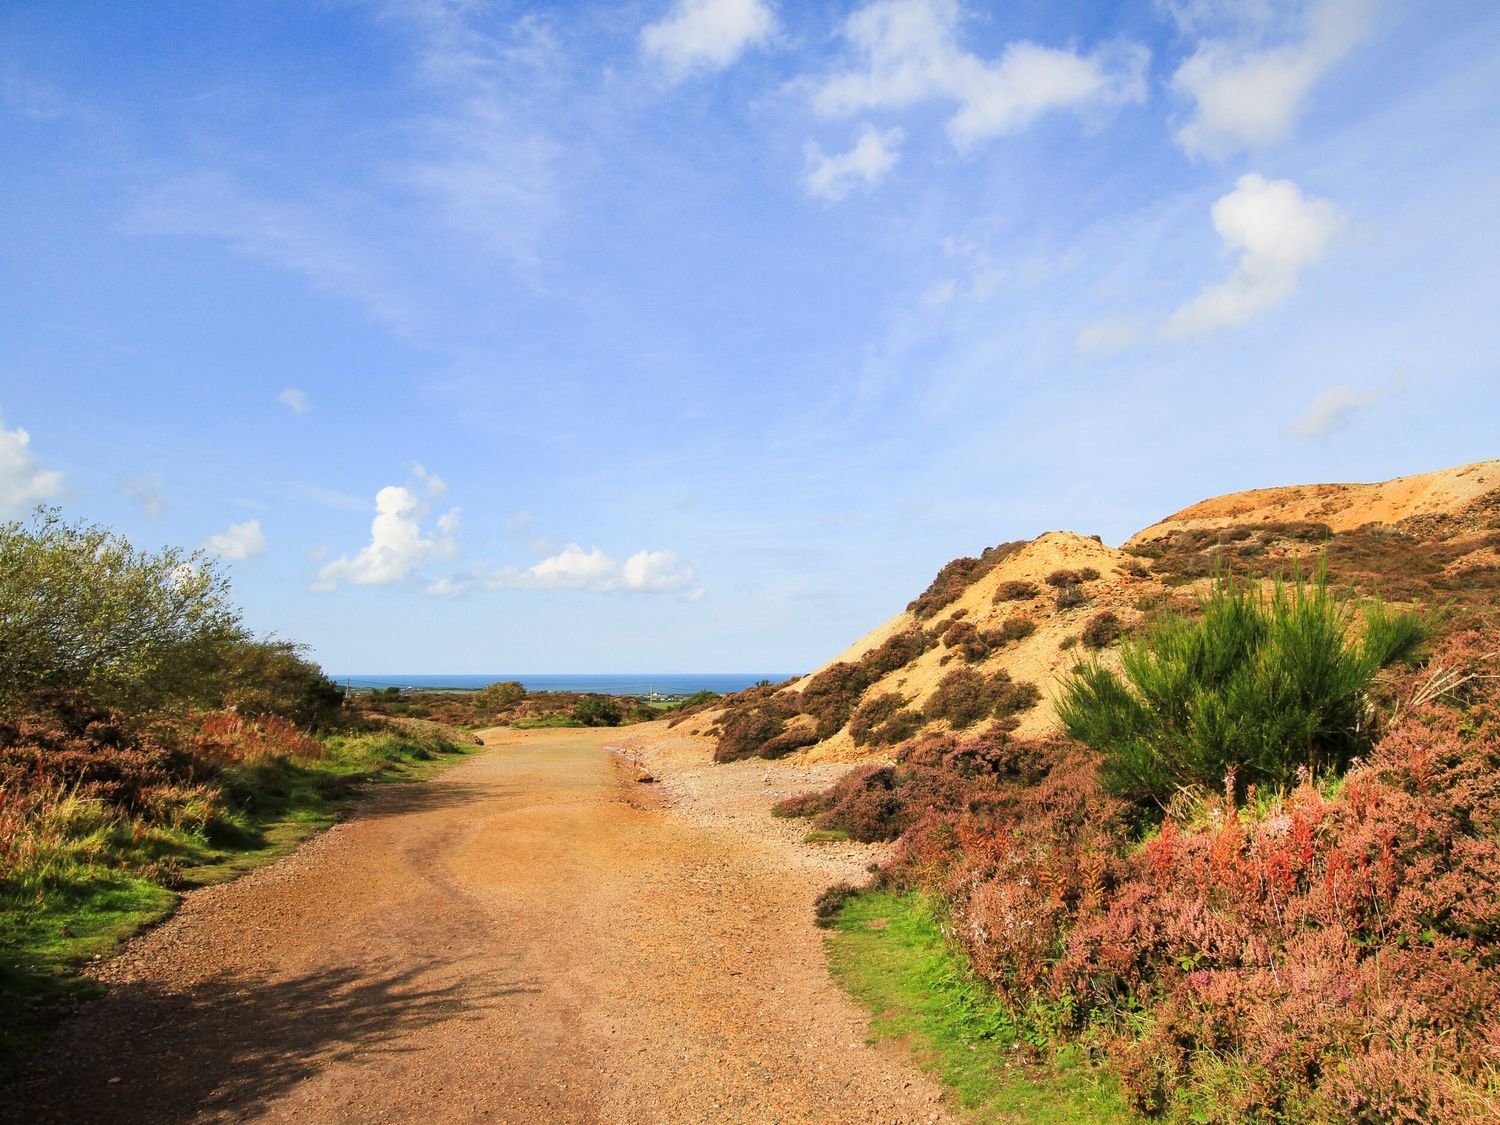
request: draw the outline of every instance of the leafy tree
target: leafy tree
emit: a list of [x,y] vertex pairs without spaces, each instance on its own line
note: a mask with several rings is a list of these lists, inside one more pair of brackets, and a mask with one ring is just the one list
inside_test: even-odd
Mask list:
[[483,688],[477,693],[476,700],[482,707],[498,711],[509,709],[528,695],[525,686],[518,681],[511,680],[492,683]]
[[247,640],[236,609],[227,601],[227,580],[208,555],[168,548],[154,554],[137,550],[121,536],[96,525],[65,522],[57,508],[37,508],[29,522],[0,523],[0,705],[51,693],[83,690],[103,704],[128,711],[180,702],[207,703],[222,684],[222,657],[227,648]]
[[618,726],[622,718],[619,707],[614,700],[604,697],[588,695],[580,699],[575,705],[572,711],[572,717],[587,726]]
[[1331,592],[1321,569],[1314,579],[1277,582],[1270,592],[1221,576],[1200,602],[1200,614],[1193,619],[1173,612],[1160,618],[1142,637],[1122,643],[1120,675],[1096,661],[1078,667],[1064,685],[1057,712],[1069,734],[1101,752],[1103,777],[1116,794],[1164,806],[1180,789],[1217,789],[1232,770],[1238,786],[1289,784],[1302,766],[1316,772],[1342,768],[1369,743],[1367,690],[1380,668],[1412,654],[1430,632],[1430,621],[1415,613],[1392,611],[1379,602],[1359,603]]

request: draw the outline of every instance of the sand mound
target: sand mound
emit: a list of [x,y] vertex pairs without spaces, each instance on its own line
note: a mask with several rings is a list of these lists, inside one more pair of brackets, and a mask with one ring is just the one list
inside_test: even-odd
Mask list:
[[1167,538],[1176,532],[1268,523],[1310,522],[1323,524],[1336,533],[1374,524],[1393,526],[1436,517],[1458,517],[1500,490],[1500,461],[1487,461],[1420,475],[1367,484],[1321,484],[1251,490],[1203,500],[1137,533],[1124,545],[1126,550]]

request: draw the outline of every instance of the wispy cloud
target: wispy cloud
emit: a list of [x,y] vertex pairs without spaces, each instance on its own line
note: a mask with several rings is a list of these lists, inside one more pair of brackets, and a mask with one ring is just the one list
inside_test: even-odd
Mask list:
[[42,469],[30,446],[30,434],[22,428],[6,430],[0,416],[0,515],[13,515],[24,511],[31,506],[59,496],[64,492],[63,477],[60,471]]
[[696,572],[671,550],[641,550],[631,555],[621,564],[596,546],[586,551],[576,542],[526,568],[507,567],[483,575],[481,581],[491,589],[583,590],[598,592],[660,593],[681,591],[695,584]]
[[137,234],[198,237],[221,241],[236,253],[298,274],[319,292],[359,303],[373,318],[402,333],[413,331],[420,319],[414,302],[393,277],[395,272],[384,256],[325,217],[327,212],[341,210],[336,203],[316,209],[304,203],[290,204],[256,196],[233,177],[221,172],[205,171],[170,179],[138,195],[128,209],[126,228]]
[[140,505],[150,519],[154,520],[160,517],[165,507],[162,495],[163,479],[159,472],[147,472],[127,480],[119,487],[122,496]]
[[1213,224],[1226,250],[1239,256],[1227,280],[1208,287],[1170,316],[1162,331],[1168,339],[1181,339],[1243,324],[1293,295],[1302,272],[1322,259],[1335,236],[1344,228],[1345,218],[1330,201],[1305,197],[1291,180],[1271,180],[1253,172],[1238,179],[1235,189],[1215,202],[1212,209]]
[[854,11],[843,26],[843,34],[858,60],[857,67],[834,74],[819,84],[813,95],[813,107],[828,116],[844,116],[879,109],[898,109],[930,101],[947,101],[958,106],[946,125],[951,142],[962,150],[986,140],[1017,132],[1048,111],[1094,109],[1145,99],[1144,72],[1149,55],[1142,47],[1122,46],[1088,55],[1023,41],[1010,43],[996,60],[984,59],[959,46],[958,36],[962,11],[957,0],[882,0]]
[[767,44],[777,30],[777,19],[773,7],[762,0],[677,0],[663,18],[644,27],[640,34],[640,49],[646,57],[661,65],[673,81],[680,81],[694,73],[721,71],[732,65],[749,49]]
[[803,149],[807,167],[804,183],[810,194],[833,201],[843,200],[856,185],[872,186],[880,182],[895,166],[899,159],[899,147],[905,135],[899,128],[880,130],[866,123],[853,146],[848,152],[831,156],[825,155],[820,147],[810,141]]
[[290,387],[282,390],[277,397],[277,401],[287,407],[294,413],[300,415],[309,412],[312,408],[312,402],[310,396],[305,390]]
[[1306,412],[1288,426],[1289,433],[1294,437],[1314,439],[1320,438],[1348,425],[1355,416],[1382,400],[1405,389],[1407,379],[1404,372],[1386,383],[1360,389],[1352,384],[1341,384],[1328,388],[1314,397]]
[[229,560],[243,560],[265,554],[269,548],[259,520],[253,520],[232,524],[226,530],[208,538],[204,545],[206,549]]
[[[1234,26],[1227,33],[1204,39],[1174,74],[1171,87],[1194,104],[1191,118],[1175,133],[1178,143],[1191,155],[1219,158],[1277,142],[1290,135],[1313,86],[1366,36],[1373,22],[1374,0],[1318,0],[1293,6],[1289,16],[1284,6],[1246,5],[1235,8]],[[1177,5],[1178,23],[1195,32],[1223,23],[1223,7],[1199,5]]]
[[447,490],[443,481],[416,465],[412,468],[419,484],[410,486],[388,486],[380,489],[375,498],[376,516],[372,522],[370,542],[353,556],[343,555],[321,566],[313,590],[319,592],[333,591],[343,581],[366,585],[389,585],[407,580],[428,562],[452,558],[459,550],[456,536],[460,511],[455,507],[438,518],[430,532],[424,532],[423,523],[431,508],[431,502]]

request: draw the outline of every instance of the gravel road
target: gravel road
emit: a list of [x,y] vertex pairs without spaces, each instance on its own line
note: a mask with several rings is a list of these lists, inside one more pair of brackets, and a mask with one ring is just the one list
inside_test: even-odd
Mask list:
[[[827,782],[840,767],[705,764],[702,749],[653,725],[646,731],[487,732],[488,749],[427,783],[383,788],[351,818],[286,858],[233,883],[192,892],[171,920],[144,935],[97,971],[109,993],[60,1028],[33,1068],[0,1097],[0,1121],[51,1122],[676,1122],[933,1122],[950,1120],[937,1086],[896,1054],[864,1045],[866,1019],[830,982],[810,902],[827,883],[860,874],[875,853],[858,846],[806,847],[800,829],[765,815],[773,799]],[[630,750],[657,781],[638,782],[639,768],[605,747]]]

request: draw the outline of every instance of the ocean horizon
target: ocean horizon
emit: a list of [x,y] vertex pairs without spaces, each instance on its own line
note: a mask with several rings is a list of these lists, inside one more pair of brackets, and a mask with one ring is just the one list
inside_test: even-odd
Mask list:
[[796,674],[785,672],[757,672],[751,673],[526,674],[522,673],[472,674],[464,673],[441,674],[421,673],[392,674],[350,673],[329,673],[330,679],[352,689],[378,689],[392,687],[409,690],[476,690],[499,681],[518,681],[529,691],[566,691],[612,695],[688,695],[704,690],[727,694],[743,690],[762,680],[779,683]]

